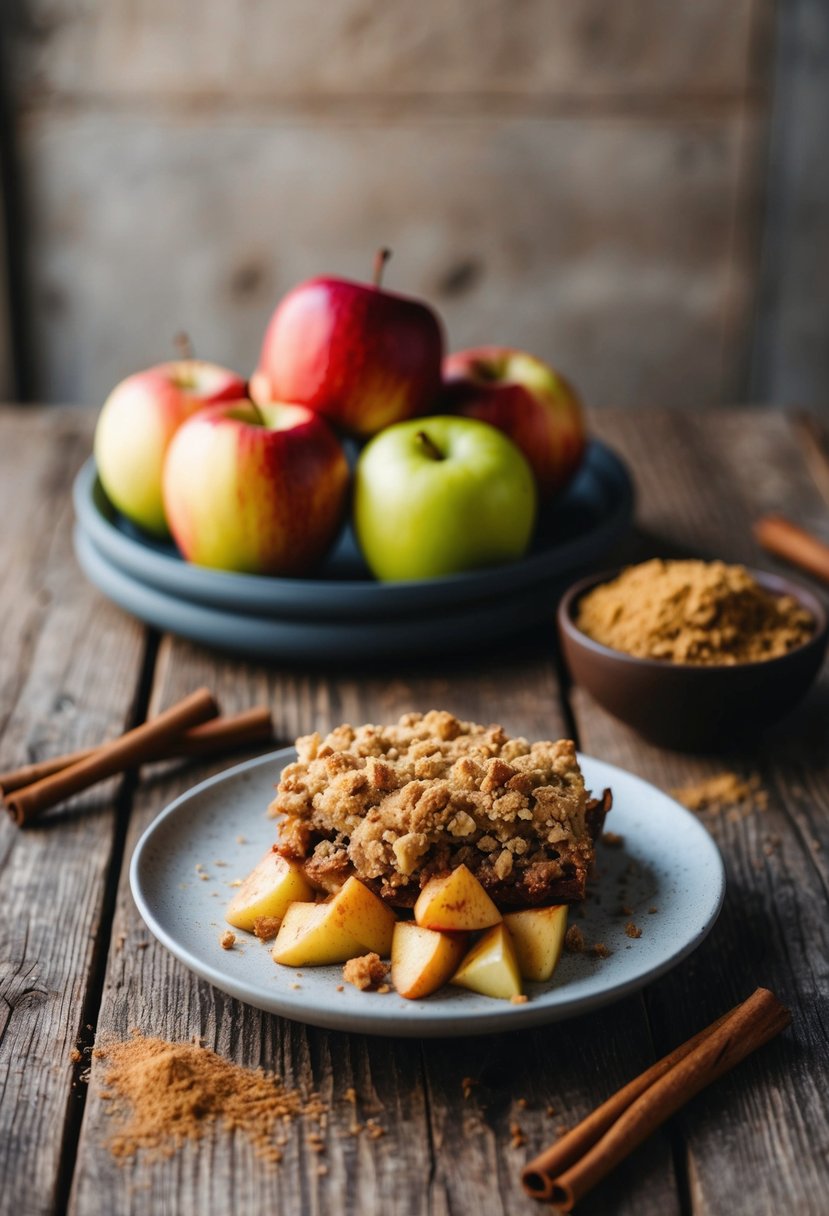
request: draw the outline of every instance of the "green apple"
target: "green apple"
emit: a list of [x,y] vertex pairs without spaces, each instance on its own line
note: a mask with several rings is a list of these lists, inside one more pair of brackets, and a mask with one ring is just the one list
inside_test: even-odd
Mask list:
[[532,534],[536,508],[536,490],[530,466],[516,445],[500,431],[487,423],[462,417],[438,416],[405,421],[387,428],[372,439],[361,454],[355,473],[354,528],[367,563],[377,578],[387,581],[434,578],[517,559],[527,550]]

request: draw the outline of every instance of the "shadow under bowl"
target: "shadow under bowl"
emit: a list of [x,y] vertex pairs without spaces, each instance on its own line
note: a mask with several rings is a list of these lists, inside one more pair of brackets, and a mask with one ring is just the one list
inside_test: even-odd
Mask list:
[[811,639],[784,655],[753,663],[704,666],[641,658],[604,646],[586,635],[574,624],[579,600],[593,588],[618,576],[618,570],[588,577],[573,585],[561,600],[558,611],[558,626],[564,657],[573,680],[587,690],[603,708],[655,744],[679,750],[714,750],[756,734],[788,713],[804,697],[821,668],[829,638],[829,614],[820,598],[795,580],[754,570],[749,571],[760,585],[773,595],[787,595],[797,600],[815,619],[815,630]]

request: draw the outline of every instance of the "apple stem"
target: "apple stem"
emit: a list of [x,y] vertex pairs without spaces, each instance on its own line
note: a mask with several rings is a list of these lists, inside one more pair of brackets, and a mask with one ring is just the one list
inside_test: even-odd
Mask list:
[[444,459],[444,455],[427,434],[425,431],[418,431],[416,437],[426,454],[431,460],[439,461]]
[[252,398],[249,398],[249,404],[253,412],[255,425],[266,426],[267,424],[259,406]]
[[381,288],[383,275],[386,262],[392,257],[392,251],[387,248],[381,248],[376,251],[374,258],[373,267],[372,283],[375,287]]
[[173,337],[173,344],[178,353],[180,360],[191,360],[194,355],[193,345],[189,336],[185,331],[180,331]]

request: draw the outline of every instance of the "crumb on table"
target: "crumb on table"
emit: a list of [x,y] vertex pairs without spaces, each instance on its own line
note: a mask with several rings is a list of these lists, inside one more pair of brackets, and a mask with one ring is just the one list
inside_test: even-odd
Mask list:
[[370,952],[362,956],[348,960],[345,964],[343,970],[343,979],[363,991],[373,990],[387,992],[391,989],[384,983],[390,967],[382,961],[376,952]]
[[222,935],[220,939],[220,945],[223,950],[232,950],[236,942],[236,935],[230,930],[226,930]]

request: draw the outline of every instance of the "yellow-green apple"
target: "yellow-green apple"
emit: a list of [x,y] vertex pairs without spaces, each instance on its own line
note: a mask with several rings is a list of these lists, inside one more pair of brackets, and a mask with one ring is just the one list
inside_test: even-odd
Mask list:
[[280,302],[266,330],[258,367],[250,383],[250,394],[260,405],[273,400],[301,403],[323,414],[334,423],[357,435],[368,436],[391,424],[425,412],[433,406],[440,389],[443,334],[436,314],[421,301],[384,291],[380,285],[384,250],[378,257],[373,285],[321,276],[299,284]]
[[471,949],[452,978],[450,983],[496,998],[509,999],[522,993],[521,975],[515,948],[506,924],[502,922],[489,929]]
[[442,405],[450,411],[489,422],[513,439],[526,456],[535,474],[541,498],[548,499],[568,483],[583,458],[586,440],[581,403],[576,391],[559,373],[539,359],[518,350],[493,346],[471,349],[449,355],[444,361]]
[[277,404],[258,407],[245,400],[202,409],[180,427],[169,446],[163,472],[164,506],[170,529],[183,557],[196,564],[240,572],[268,575],[297,575],[313,567],[329,549],[341,526],[347,502],[349,471],[343,448],[323,418],[302,406]]
[[422,579],[441,576],[516,559],[525,552],[531,539],[536,509],[536,490],[531,469],[516,445],[497,429],[482,421],[450,416],[438,416],[398,423],[375,436],[360,454],[355,473],[354,524],[360,547],[372,572],[381,580]]
[[162,473],[164,458],[171,439],[180,425],[194,413],[208,404],[237,399],[246,395],[245,381],[237,373],[208,362],[191,358],[161,364],[128,377],[115,387],[104,404],[96,426],[94,449],[97,470],[107,496],[121,513],[148,532],[163,537],[168,535],[162,500]]

